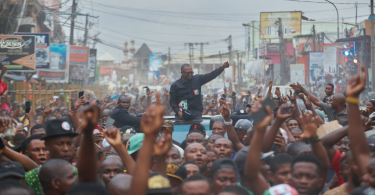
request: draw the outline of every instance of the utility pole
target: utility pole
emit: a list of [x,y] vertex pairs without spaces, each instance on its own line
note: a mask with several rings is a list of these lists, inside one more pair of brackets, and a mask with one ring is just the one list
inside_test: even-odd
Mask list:
[[[225,70],[222,74],[223,85],[225,86]],[[220,60],[221,66],[223,64],[222,60],[222,56],[220,50],[219,53]]]
[[314,24],[312,28],[313,36],[313,48],[315,52],[316,50],[316,38],[315,40],[316,34],[315,30],[315,26]]
[[[198,70],[198,74],[200,74],[200,69],[203,68],[204,68],[205,71],[205,68],[203,61],[203,49],[204,45],[208,45],[210,43],[199,43],[200,45],[200,64],[201,64],[199,69]],[[204,71],[203,71],[204,74],[206,72]]]
[[374,91],[375,87],[375,54],[375,44],[374,27],[374,0],[371,0],[371,33],[371,58],[372,76],[372,91]]
[[84,41],[83,45],[86,46],[87,45],[88,33],[88,18],[89,14],[86,14],[86,18],[85,29]]
[[279,44],[280,48],[280,64],[282,80],[281,84],[287,84],[289,80],[288,75],[288,71],[285,58],[285,49],[283,29],[282,23],[282,19],[280,18],[278,18],[278,20],[276,24],[278,25]]
[[355,5],[356,12],[355,19],[355,26],[357,29],[357,12],[358,2],[356,2]]
[[317,35],[318,43],[318,51],[321,51],[321,42],[320,44],[321,41],[320,34]]
[[[232,49],[232,39],[231,34],[228,38],[229,46],[228,45],[229,55],[229,64],[233,64],[233,60]],[[232,66],[232,80],[234,83],[235,75],[235,66]]]
[[71,23],[70,36],[70,40],[69,44],[72,45],[74,44],[74,27],[75,23],[76,7],[77,5],[76,0],[73,0],[72,8]]

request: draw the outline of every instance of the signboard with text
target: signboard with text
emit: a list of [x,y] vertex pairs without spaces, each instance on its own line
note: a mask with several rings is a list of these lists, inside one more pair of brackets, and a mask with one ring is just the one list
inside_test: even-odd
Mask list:
[[45,78],[47,82],[57,81],[58,82],[68,82],[69,68],[68,62],[69,56],[69,45],[63,44],[57,44],[54,43],[50,44],[50,68],[48,69],[38,69],[38,77],[41,78]]
[[47,33],[15,33],[15,35],[30,35],[35,36],[35,44],[36,64],[36,68],[38,69],[42,68],[43,69],[48,69],[50,65],[50,45],[49,34]]
[[261,33],[259,33],[260,39],[275,39],[279,38],[278,29],[278,25],[275,24],[276,20],[277,22],[279,17],[282,19],[282,26],[284,34],[284,39],[289,39],[293,38],[293,36],[297,35],[301,35],[301,24],[302,12],[300,11],[292,11],[290,12],[261,12],[260,17],[260,29]]
[[89,76],[90,81],[95,81],[95,75],[97,55],[97,50],[95,49],[90,49],[89,54],[89,67],[90,71]]
[[305,65],[303,64],[290,64],[290,82],[293,83],[297,83],[297,82],[301,84],[301,85],[305,85],[305,69],[304,71]]
[[0,35],[0,68],[6,66],[8,70],[31,71],[35,69],[35,36],[25,35]]
[[70,68],[69,73],[69,77],[70,81],[82,81],[87,82],[89,78],[90,72],[90,70],[88,66],[89,54],[89,47],[77,46],[70,46],[70,50],[69,67]]
[[323,63],[324,61],[324,52],[309,52],[309,83],[314,85],[315,81],[321,80],[325,76],[323,75],[324,69]]

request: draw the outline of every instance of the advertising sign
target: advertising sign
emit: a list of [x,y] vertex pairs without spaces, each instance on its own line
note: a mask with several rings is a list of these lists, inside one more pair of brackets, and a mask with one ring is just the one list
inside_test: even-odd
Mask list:
[[291,69],[290,78],[290,82],[293,83],[297,83],[297,82],[301,84],[301,85],[305,85],[305,75],[304,64],[290,64],[290,71]]
[[38,77],[41,78],[45,78],[47,82],[48,81],[68,82],[69,68],[68,64],[69,54],[69,46],[65,44],[57,44],[54,43],[50,44],[50,68],[48,69],[38,69]]
[[301,22],[302,12],[300,11],[292,11],[290,12],[261,12],[260,17],[260,27],[261,33],[259,33],[260,39],[275,39],[279,38],[278,33],[278,27],[275,23],[280,17],[282,20],[282,26],[284,34],[284,39],[289,39],[296,35],[301,35]]
[[35,42],[36,64],[36,68],[38,69],[42,68],[43,69],[49,69],[50,63],[50,45],[49,34],[47,33],[15,33],[15,35],[30,35],[35,36]]
[[160,53],[153,53],[151,54],[150,55],[150,71],[156,71],[160,68],[162,64],[162,60],[161,55]]
[[0,35],[0,67],[6,66],[8,70],[19,70],[21,71],[30,70],[30,71],[35,69],[35,36],[25,35],[27,36],[15,35]]
[[70,71],[69,77],[71,81],[83,81],[87,82],[89,78],[90,72],[90,70],[88,66],[89,53],[89,49],[88,47],[76,46],[70,46],[70,53],[69,64],[70,68],[69,73]]
[[324,78],[323,72],[324,66],[323,68],[324,56],[324,52],[309,52],[309,80],[310,84],[314,84],[316,80],[320,80]]
[[276,53],[280,52],[280,44],[278,43],[267,43],[267,53],[269,52]]
[[336,46],[324,46],[324,73],[327,74],[332,74],[330,75],[336,74],[337,69],[336,60]]
[[95,81],[95,76],[96,66],[97,50],[95,49],[90,49],[89,60],[89,67],[90,71],[89,76],[90,81]]

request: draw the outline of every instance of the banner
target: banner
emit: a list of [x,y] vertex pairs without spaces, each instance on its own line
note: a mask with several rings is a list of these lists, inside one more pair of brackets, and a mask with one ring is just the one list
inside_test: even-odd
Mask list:
[[279,38],[278,31],[278,27],[279,26],[274,23],[280,18],[282,19],[282,26],[284,34],[284,39],[289,39],[293,38],[293,36],[297,35],[301,35],[301,22],[302,12],[300,11],[292,11],[290,12],[261,12],[260,17],[260,27],[261,33],[259,33],[260,39],[275,39]]
[[324,72],[325,74],[329,74],[333,75],[337,73],[336,57],[337,53],[336,48],[337,50],[336,46],[324,46]]
[[69,67],[70,68],[69,73],[69,79],[72,81],[82,81],[87,82],[89,78],[90,72],[88,65],[89,52],[89,48],[88,47],[76,46],[70,46],[70,50]]
[[314,84],[316,80],[320,80],[324,78],[323,72],[324,67],[323,66],[324,56],[324,52],[309,52],[309,80],[310,84]]
[[301,84],[301,85],[305,85],[305,75],[304,64],[290,64],[290,82],[293,83],[297,83],[297,82]]
[[15,35],[30,35],[35,36],[35,42],[36,64],[36,69],[49,69],[50,63],[50,37],[48,33],[15,33]]
[[69,68],[68,62],[69,56],[69,46],[65,44],[57,44],[54,43],[50,44],[50,68],[48,69],[38,69],[38,77],[40,78],[44,78],[49,82],[55,81],[62,82],[68,82]]
[[156,71],[160,68],[162,64],[162,60],[161,55],[160,53],[153,53],[151,54],[150,55],[150,71]]
[[89,78],[90,80],[95,81],[95,76],[97,55],[97,50],[95,49],[90,49],[89,52],[89,70],[90,68]]
[[16,35],[0,35],[0,68],[6,66],[8,70],[20,70],[24,71],[29,69],[30,71],[35,69],[35,36],[25,35],[26,36]]

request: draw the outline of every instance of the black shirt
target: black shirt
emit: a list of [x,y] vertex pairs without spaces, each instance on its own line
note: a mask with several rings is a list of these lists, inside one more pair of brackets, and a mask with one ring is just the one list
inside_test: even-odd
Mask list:
[[188,110],[198,110],[202,112],[203,108],[201,94],[201,86],[209,82],[214,79],[223,72],[224,69],[218,67],[217,69],[208,74],[200,75],[194,75],[190,81],[186,82],[181,78],[176,81],[171,85],[170,94],[170,105],[175,113],[177,114],[180,109],[178,108],[184,106],[184,108]]
[[113,125],[114,126],[118,128],[121,128],[125,126],[133,126],[136,130],[136,128],[140,127],[140,119],[139,117],[131,116],[127,111],[123,109],[118,109],[120,108],[116,107],[110,117],[115,120],[115,121]]

